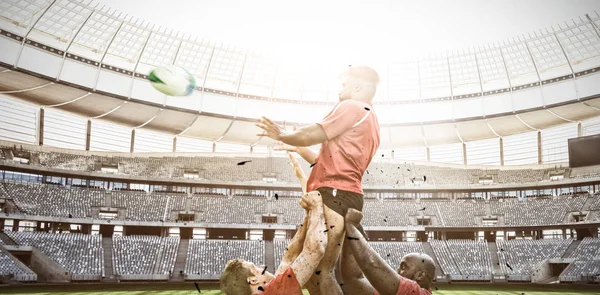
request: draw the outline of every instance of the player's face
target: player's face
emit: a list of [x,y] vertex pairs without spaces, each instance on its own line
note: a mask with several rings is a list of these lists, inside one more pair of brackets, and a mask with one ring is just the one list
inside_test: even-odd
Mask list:
[[352,81],[346,77],[345,77],[343,78],[342,79],[342,87],[339,93],[338,94],[339,101],[342,101],[347,100],[352,98]]
[[412,263],[411,264],[409,259],[403,258],[401,261],[400,266],[397,271],[398,274],[405,278],[409,279],[414,280],[417,268]]
[[272,276],[269,272],[264,271],[265,269],[266,266],[260,266],[256,265],[253,263],[249,262],[245,262],[245,266],[252,272],[254,276],[258,277],[261,276],[265,276],[269,277]]

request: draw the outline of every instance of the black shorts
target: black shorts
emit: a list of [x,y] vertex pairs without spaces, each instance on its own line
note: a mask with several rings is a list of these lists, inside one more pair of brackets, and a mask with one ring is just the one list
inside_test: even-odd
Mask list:
[[[333,193],[334,189],[327,187],[321,187],[316,190],[322,195],[323,204],[343,217],[345,217],[346,213],[350,207],[362,212],[364,204],[364,196],[358,193],[341,190],[337,189],[335,197]],[[368,238],[361,224],[356,228],[362,233],[365,238]]]

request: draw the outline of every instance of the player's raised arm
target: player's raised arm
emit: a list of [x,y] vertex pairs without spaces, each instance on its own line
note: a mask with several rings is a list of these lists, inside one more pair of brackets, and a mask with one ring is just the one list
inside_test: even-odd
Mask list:
[[309,216],[311,212],[307,211],[303,223],[300,225],[285,251],[280,264],[275,273],[276,276],[286,271],[301,253],[303,249],[303,245],[305,242],[306,235],[309,225]]
[[313,191],[304,195],[300,202],[303,207],[308,210],[308,228],[306,232],[306,236],[302,250],[298,257],[294,260],[291,266],[297,279],[301,286],[305,285],[314,273],[320,272],[316,269],[325,253],[325,249],[327,244],[327,234],[324,215],[322,198],[319,192]]
[[300,181],[303,193],[307,193],[307,178],[302,168],[299,163],[294,156],[290,153],[288,153],[290,159],[290,163],[289,163],[292,168],[293,169],[296,176],[299,180]]
[[351,250],[357,263],[366,277],[376,290],[382,295],[395,295],[398,290],[400,279],[399,274],[390,267],[385,261],[368,243],[357,228],[362,218],[362,213],[354,209],[349,209],[345,217],[346,240],[344,242]]

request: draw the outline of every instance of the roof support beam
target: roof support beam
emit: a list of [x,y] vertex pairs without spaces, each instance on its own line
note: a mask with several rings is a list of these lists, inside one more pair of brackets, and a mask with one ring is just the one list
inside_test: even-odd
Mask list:
[[27,32],[21,41],[19,52],[14,64],[13,63],[13,68],[17,68],[17,66],[20,60],[23,51],[25,46],[26,40],[28,40],[28,38],[30,34],[40,20],[55,3],[58,0],[53,0],[44,10],[40,15],[34,22],[28,30]]
[[123,103],[122,103],[111,110],[100,115],[93,117],[88,118],[90,119],[98,119],[108,115],[119,109],[127,103],[127,101],[123,101]]
[[0,94],[10,94],[26,92],[35,90],[43,88],[47,86],[55,84],[52,82],[50,82],[42,85],[29,88],[20,90],[1,91],[0,90]]
[[67,46],[63,53],[62,61],[58,72],[57,73],[56,78],[55,76],[56,81],[59,81],[63,70],[66,59],[67,54],[75,39],[82,29],[92,16],[95,12],[95,8],[100,4],[98,3],[95,7],[91,9],[91,12],[87,17],[81,24],[77,30],[73,35],[69,41]]
[[543,91],[542,80],[539,71],[538,66],[532,54],[529,46],[526,39],[524,37],[523,43],[525,46],[530,57],[535,70],[535,72],[538,78],[539,88],[540,93],[542,100],[542,105],[545,109],[546,105],[546,104]]
[[515,115],[516,118],[522,123],[530,129],[536,131],[534,130],[538,130],[538,129],[533,127],[524,121],[518,116],[520,115]]
[[144,123],[138,126],[132,128],[137,129],[138,129],[143,127],[152,122],[163,110],[161,107],[149,120],[148,120]]
[[50,105],[44,105],[41,107],[48,108],[59,107],[64,105],[68,105],[69,104],[80,100],[91,95],[93,93],[88,92],[88,93],[76,98],[62,103]]
[[488,120],[489,119],[485,119],[486,124],[490,130],[491,130],[493,134],[500,138],[501,138],[501,135],[498,134],[489,123]]
[[224,138],[229,131],[236,120],[237,116],[237,112],[239,104],[239,92],[241,85],[243,75],[246,64],[248,54],[247,53],[244,55],[244,59],[242,67],[240,74],[238,78],[238,84],[236,88],[236,94],[235,92],[236,102],[236,110],[234,118],[233,118],[228,127],[222,135],[215,141],[217,142]]
[[96,73],[95,84],[93,88],[94,91],[98,90],[97,89],[98,84],[100,76],[101,68],[108,51],[112,44],[117,34],[118,34],[122,27],[125,22],[126,21],[122,21],[119,25],[119,26],[115,32],[112,36],[104,51],[102,56],[98,64],[98,67]]
[[513,87],[508,68],[504,55],[502,51],[502,48],[498,48],[498,50],[500,54],[506,75],[509,86],[509,90],[511,101],[511,105],[513,113],[517,112],[516,111],[513,95]]
[[574,121],[563,117],[555,113],[551,110],[550,109],[546,109],[546,111],[547,111],[556,117],[567,122],[574,122]]

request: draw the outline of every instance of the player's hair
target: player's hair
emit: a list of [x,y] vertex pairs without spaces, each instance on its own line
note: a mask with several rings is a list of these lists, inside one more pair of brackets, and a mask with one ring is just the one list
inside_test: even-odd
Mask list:
[[377,86],[380,80],[379,76],[375,70],[370,67],[361,65],[356,65],[358,66],[350,66],[346,74],[350,77],[362,79],[374,85],[375,86]]
[[228,295],[251,295],[252,291],[248,283],[247,278],[254,275],[248,268],[244,266],[244,260],[240,259],[235,259],[227,262],[226,266],[220,278],[220,287],[222,292]]

